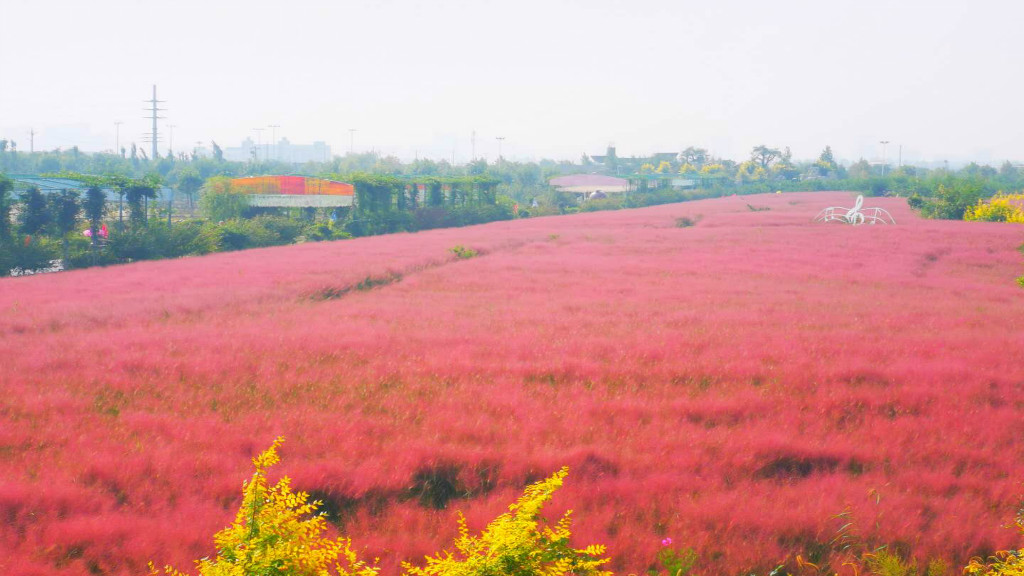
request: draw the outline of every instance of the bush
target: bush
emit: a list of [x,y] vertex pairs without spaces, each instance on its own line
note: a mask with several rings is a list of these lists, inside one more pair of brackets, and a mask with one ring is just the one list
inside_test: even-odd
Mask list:
[[261,222],[257,220],[241,219],[231,219],[218,224],[217,229],[219,235],[221,250],[230,251],[269,246],[277,244],[280,237],[275,231],[267,227]]
[[211,220],[215,222],[241,218],[245,215],[249,205],[249,199],[247,195],[232,191],[228,187],[221,189],[208,189],[203,192],[199,200],[200,210]]
[[[243,485],[243,500],[232,524],[214,535],[217,556],[196,561],[201,576],[254,576],[258,575],[297,576],[377,576],[378,569],[359,560],[346,537],[332,539],[322,536],[326,529],[326,517],[316,512],[323,503],[309,500],[309,493],[292,491],[287,476],[270,487],[266,471],[280,461],[277,451],[284,439],[279,437],[268,449],[252,460],[256,469],[251,479]],[[435,557],[428,557],[424,568],[402,563],[409,576],[612,576],[600,567],[609,562],[603,546],[592,545],[580,550],[570,546],[570,511],[553,526],[547,526],[540,513],[568,473],[565,467],[547,479],[527,487],[522,497],[477,536],[470,535],[464,517],[459,519],[459,537],[454,541],[456,553],[443,552]],[[165,566],[164,573],[171,576],[186,576],[172,566]],[[151,574],[158,573],[151,563]]]
[[50,239],[39,236],[32,236],[26,242],[24,238],[0,245],[0,275],[7,276],[13,273],[18,274],[33,273],[51,268],[53,262],[60,257],[60,244]]
[[698,560],[698,554],[691,548],[684,548],[677,550],[671,547],[672,543],[671,538],[666,538],[662,543],[663,548],[657,553],[657,561],[660,565],[662,570],[654,569],[648,570],[649,576],[657,576],[663,572],[667,576],[686,576],[692,571]]
[[1024,223],[1024,194],[1008,194],[998,193],[986,201],[980,200],[976,204],[965,209],[964,220],[973,221]]
[[125,263],[140,260],[160,258],[160,248],[155,234],[148,227],[138,227],[119,231],[111,231],[107,244],[106,250],[115,261]]
[[541,510],[561,485],[568,469],[564,468],[547,479],[527,487],[522,497],[503,514],[490,523],[479,536],[470,535],[465,519],[459,516],[459,537],[454,541],[455,552],[445,551],[434,557],[426,557],[426,566],[420,567],[402,563],[409,576],[527,576],[534,575],[557,576],[612,576],[600,568],[610,560],[603,558],[605,548],[597,544],[579,550],[570,546],[570,512],[566,513],[553,527],[542,526]]
[[250,222],[274,234],[277,237],[273,244],[289,244],[295,242],[299,237],[303,235],[307,227],[307,223],[291,218],[280,216],[267,215],[252,218]]
[[469,259],[474,257],[478,255],[477,251],[470,248],[465,247],[461,245],[456,245],[448,250],[458,259]]
[[[325,516],[315,514],[321,503],[317,501],[310,502],[308,493],[292,491],[287,476],[271,487],[266,476],[266,470],[280,461],[277,451],[284,439],[279,437],[271,447],[252,460],[256,470],[251,479],[243,485],[243,501],[232,524],[216,534],[214,538],[218,552],[216,557],[200,559],[197,564],[201,576],[254,576],[258,575],[321,576],[332,574],[360,576],[377,576],[377,569],[357,559],[347,538],[330,539],[323,536],[326,526]],[[170,576],[185,576],[181,572],[168,565],[163,571]]]

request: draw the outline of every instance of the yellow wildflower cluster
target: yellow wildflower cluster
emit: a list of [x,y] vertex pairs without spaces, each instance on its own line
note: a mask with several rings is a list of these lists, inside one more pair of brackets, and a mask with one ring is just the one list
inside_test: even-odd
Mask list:
[[[215,558],[198,560],[196,564],[201,576],[249,576],[275,574],[294,576],[377,576],[377,569],[358,560],[347,538],[330,539],[321,536],[326,527],[324,517],[315,514],[320,502],[310,502],[308,493],[292,491],[287,476],[273,486],[267,485],[266,470],[280,461],[277,451],[284,439],[279,437],[270,448],[253,459],[256,470],[251,480],[243,484],[243,502],[232,525],[214,535],[218,553]],[[168,576],[187,576],[169,565],[164,571]]]
[[982,200],[976,205],[967,208],[964,215],[964,220],[979,221],[1024,223],[1024,193],[1018,194],[1005,194],[1001,192],[986,201]]
[[565,467],[549,478],[526,488],[524,495],[503,514],[490,523],[479,536],[470,535],[464,517],[459,519],[459,536],[455,541],[456,553],[445,551],[434,557],[427,557],[424,568],[402,563],[408,576],[566,576],[612,576],[600,568],[610,560],[603,557],[606,548],[597,544],[581,549],[570,547],[570,510],[553,527],[541,526],[540,512],[568,475]]

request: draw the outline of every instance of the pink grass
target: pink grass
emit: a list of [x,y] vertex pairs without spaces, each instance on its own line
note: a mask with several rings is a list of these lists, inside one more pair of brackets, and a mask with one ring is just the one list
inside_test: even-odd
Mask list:
[[[454,509],[461,509],[475,528],[502,512],[525,484],[567,464],[571,474],[551,513],[573,507],[578,543],[605,542],[622,573],[646,570],[665,537],[701,552],[701,573],[730,574],[772,566],[836,535],[836,514],[849,509],[863,543],[900,543],[921,559],[936,556],[961,564],[972,554],[1019,544],[1017,534],[1005,528],[1021,498],[1024,475],[1024,295],[1012,280],[1023,272],[1021,226],[920,220],[898,199],[870,200],[893,213],[900,225],[856,228],[810,222],[822,206],[853,203],[846,193],[816,193],[721,199],[628,211],[515,221],[468,228],[277,248],[0,281],[0,570],[6,574],[139,574],[149,560],[189,567],[191,559],[212,554],[212,534],[231,520],[252,456],[280,434],[288,437],[278,472],[341,507],[345,534],[393,574],[399,561],[434,552],[455,534]],[[467,496],[438,511],[421,506],[413,478],[444,465],[454,466]],[[323,301],[316,296],[392,274],[399,282]],[[481,251],[478,258],[458,260],[447,250],[458,244]],[[676,218],[699,216],[697,227],[677,228]],[[746,203],[772,208],[752,213]]]

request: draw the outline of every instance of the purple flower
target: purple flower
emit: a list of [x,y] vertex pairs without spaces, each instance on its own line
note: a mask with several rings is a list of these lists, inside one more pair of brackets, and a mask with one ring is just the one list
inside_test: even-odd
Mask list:
[[661,542],[662,546],[670,546],[672,543],[672,539],[669,537],[665,537]]

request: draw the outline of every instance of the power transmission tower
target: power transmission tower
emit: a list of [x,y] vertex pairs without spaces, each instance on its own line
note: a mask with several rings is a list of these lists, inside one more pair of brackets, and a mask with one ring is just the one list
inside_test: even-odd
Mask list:
[[153,92],[152,99],[143,102],[150,103],[150,108],[143,109],[150,112],[150,116],[143,118],[151,119],[152,123],[152,130],[147,136],[148,141],[152,142],[152,154],[151,158],[155,161],[158,157],[158,145],[159,139],[158,124],[157,120],[165,118],[158,115],[158,113],[166,110],[157,106],[164,101],[157,100],[157,87],[153,84]]

